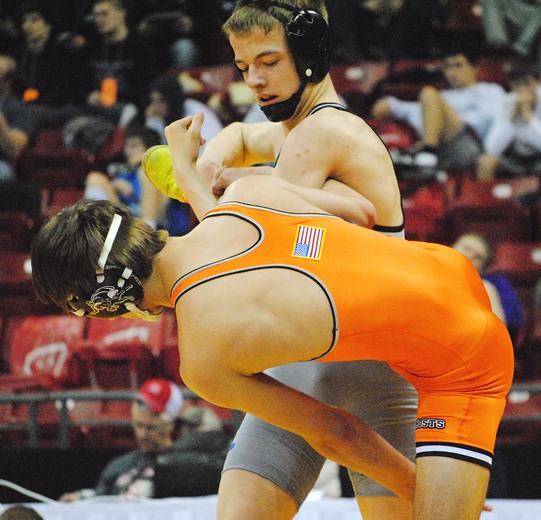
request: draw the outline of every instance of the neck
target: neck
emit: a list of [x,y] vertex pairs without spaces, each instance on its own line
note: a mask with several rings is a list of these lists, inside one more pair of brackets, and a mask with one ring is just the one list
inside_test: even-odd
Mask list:
[[107,43],[115,43],[120,42],[126,39],[128,35],[128,30],[127,26],[123,25],[114,31],[110,33],[104,35],[104,41]]
[[140,307],[153,312],[165,307],[171,307],[169,295],[172,287],[178,277],[177,261],[175,249],[173,243],[176,238],[169,238],[164,248],[156,257],[153,264],[153,272],[149,279],[144,282],[144,299]]
[[40,53],[44,48],[48,40],[49,35],[48,33],[43,37],[35,39],[30,39],[27,41],[27,45],[28,49],[31,53],[36,54]]
[[306,118],[311,110],[318,104],[333,102],[335,103],[340,101],[329,74],[320,83],[316,84],[309,83],[306,88],[301,98],[301,100],[293,117],[281,123],[290,131]]

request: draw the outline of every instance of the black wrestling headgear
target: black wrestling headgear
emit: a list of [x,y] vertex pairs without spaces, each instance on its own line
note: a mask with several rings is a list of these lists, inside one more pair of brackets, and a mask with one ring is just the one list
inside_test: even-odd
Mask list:
[[[246,5],[265,11],[283,24],[287,43],[301,81],[300,87],[291,98],[285,101],[262,107],[263,111],[269,120],[276,122],[291,118],[299,102],[307,83],[319,83],[330,70],[330,31],[328,23],[321,14],[313,10],[298,9],[292,6],[283,3],[270,0],[254,0]],[[292,13],[292,17],[286,17],[278,10],[272,8],[281,8]]]
[[88,293],[72,296],[68,303],[73,313],[79,316],[87,316],[95,318],[115,318],[131,312],[140,318],[149,321],[158,320],[162,313],[151,313],[138,308],[144,296],[143,286],[141,282],[133,273],[132,269],[113,265],[107,265],[107,260],[120,226],[122,219],[121,215],[115,214],[103,245],[98,262],[98,268],[96,272],[96,284]]

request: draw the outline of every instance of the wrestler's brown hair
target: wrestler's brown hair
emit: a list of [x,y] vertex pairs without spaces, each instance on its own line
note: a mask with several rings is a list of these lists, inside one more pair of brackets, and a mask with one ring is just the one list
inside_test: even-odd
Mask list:
[[72,310],[67,303],[73,296],[89,293],[95,285],[99,257],[114,215],[119,214],[122,218],[120,227],[107,260],[107,265],[129,267],[142,282],[152,275],[154,257],[164,248],[168,235],[166,231],[156,231],[142,220],[134,216],[127,207],[106,201],[82,200],[69,207],[65,208],[45,222],[33,242],[31,254],[32,276],[35,291],[39,299],[45,302],[51,301],[66,310]]

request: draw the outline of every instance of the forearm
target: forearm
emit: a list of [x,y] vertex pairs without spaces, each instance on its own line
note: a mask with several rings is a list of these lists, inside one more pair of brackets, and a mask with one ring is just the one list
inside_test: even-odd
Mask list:
[[335,415],[333,419],[336,441],[331,443],[322,443],[315,439],[307,438],[307,440],[319,453],[343,466],[355,470],[380,483],[400,496],[412,502],[415,488],[415,465],[395,449],[384,439],[364,423],[341,409],[336,408],[332,410]]
[[205,214],[216,205],[216,198],[209,187],[198,173],[196,163],[200,147],[202,143],[200,130],[203,119],[203,115],[199,113],[194,116],[189,116],[172,123],[164,130],[170,147],[174,179],[188,200],[198,220],[202,220]]
[[[284,385],[264,374],[260,373],[249,377],[239,376],[229,379],[223,379],[228,370],[220,367],[220,378],[207,379],[208,387],[192,386],[193,381],[185,380],[194,391],[215,404],[245,411],[279,427],[297,434],[306,439],[318,452],[344,466],[359,472],[377,481],[400,496],[412,502],[415,485],[415,465],[402,455],[385,440],[362,421],[342,409],[327,405],[309,396]],[[207,359],[206,365],[213,365]],[[210,369],[209,374],[216,373]]]
[[237,167],[244,166],[244,156],[243,135],[241,123],[233,123],[225,128],[207,143],[198,161],[198,167],[202,172],[206,167],[218,169],[228,167]]

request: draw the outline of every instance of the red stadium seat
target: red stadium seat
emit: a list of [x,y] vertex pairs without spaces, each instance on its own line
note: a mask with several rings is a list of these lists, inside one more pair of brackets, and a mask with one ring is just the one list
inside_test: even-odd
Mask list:
[[21,180],[34,183],[41,188],[68,188],[83,189],[86,177],[92,166],[92,159],[83,151],[76,149],[38,149],[30,148],[23,153],[18,160],[17,166],[18,176]]
[[0,386],[4,383],[9,384],[10,377],[25,379],[47,389],[54,390],[83,386],[83,368],[77,358],[77,353],[81,347],[84,337],[87,320],[69,315],[60,316],[31,316],[19,320],[10,338],[8,349],[9,374],[5,376],[0,376]]
[[490,271],[504,273],[516,287],[522,287],[533,288],[536,282],[541,279],[541,243],[506,241],[501,243],[497,246],[493,260],[490,266]]
[[167,322],[162,319],[155,322],[146,322],[121,318],[113,321],[105,320],[91,320],[89,325],[86,343],[82,350],[82,354],[88,363],[93,386],[101,389],[116,388],[130,388],[135,390],[144,380],[156,375],[159,366],[158,359],[162,349],[166,342],[165,333]]
[[10,251],[29,252],[32,240],[34,236],[35,228],[35,224],[24,212],[0,212],[0,250],[3,252]]
[[439,183],[433,183],[432,185],[422,187],[416,191],[410,196],[404,196],[403,203],[405,218],[405,226],[406,238],[412,240],[431,241],[435,242],[439,240],[441,232],[441,224],[447,208],[447,195],[445,186]]
[[39,301],[36,296],[33,288],[31,275],[29,271],[29,252],[24,252],[4,250],[0,256],[0,315],[6,318],[14,316],[37,314],[54,314],[58,313],[58,308],[55,308],[51,305],[47,305]]
[[[524,445],[537,445],[541,439],[541,394],[519,389],[521,390],[511,390],[508,396],[503,418],[499,428],[497,442],[500,444],[515,445],[519,444]],[[539,385],[539,380],[529,382]]]
[[[83,366],[77,356],[77,352],[83,340],[86,320],[73,316],[36,316],[17,319],[10,319],[9,334],[4,334],[4,348],[7,352],[5,359],[9,372],[0,375],[0,392],[11,395],[22,394],[35,394],[78,387],[88,383]],[[26,444],[32,440],[29,431],[29,426],[35,419],[38,427],[34,441],[41,446],[57,443],[59,415],[54,401],[46,401],[32,409],[28,403],[13,402],[0,405],[0,443],[13,445]]]
[[509,183],[488,183],[465,180],[458,186],[454,197],[450,201],[445,219],[449,237],[451,242],[466,232],[477,232],[483,234],[496,245],[504,241],[528,241],[533,239],[533,229],[530,210],[521,204],[513,194],[518,194],[518,188],[513,189],[513,185]]

